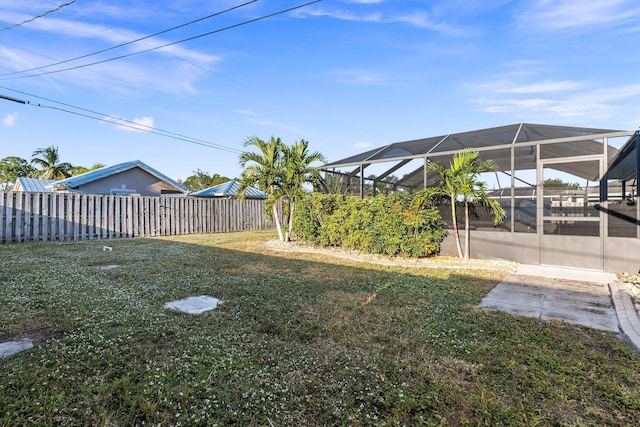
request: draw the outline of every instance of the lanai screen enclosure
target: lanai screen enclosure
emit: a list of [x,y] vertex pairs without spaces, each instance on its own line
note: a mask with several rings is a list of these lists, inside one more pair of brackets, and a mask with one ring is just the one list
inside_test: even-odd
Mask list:
[[[483,177],[507,213],[507,218],[496,227],[488,214],[479,209],[471,222],[471,252],[473,257],[514,260],[521,263],[555,265],[615,272],[640,270],[640,210],[637,200],[637,182],[640,165],[640,138],[637,131],[627,131],[520,123],[511,125],[395,143],[324,165],[320,169],[325,171],[325,190],[350,194],[362,197],[382,191],[403,191],[414,192],[435,183],[436,177],[427,175],[425,168],[428,162],[439,162],[447,168],[453,155],[466,147],[478,151],[481,160],[494,159],[499,170]],[[442,245],[443,254],[454,255],[454,246],[450,236]],[[448,209],[443,211],[443,218],[449,222]]]

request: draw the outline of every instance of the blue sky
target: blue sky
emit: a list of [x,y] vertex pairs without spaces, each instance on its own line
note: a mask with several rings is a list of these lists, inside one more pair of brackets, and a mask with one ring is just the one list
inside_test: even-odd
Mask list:
[[[0,99],[0,157],[17,156],[29,159],[36,148],[57,145],[63,161],[85,166],[140,160],[175,179],[184,179],[198,169],[231,177],[239,176],[238,153],[247,137],[280,137],[288,144],[303,138],[332,161],[393,142],[523,122],[631,130],[640,126],[640,4],[634,0],[528,0],[524,1],[476,0],[411,1],[395,0],[324,0],[300,9],[225,30],[219,30],[303,4],[306,0],[260,0],[201,22],[99,54],[52,67],[45,66],[106,49],[216,13],[247,1],[148,0],[122,1],[64,0],[0,1],[0,95],[29,101],[29,106]],[[106,116],[123,119],[204,144],[200,145],[97,120]],[[115,60],[110,59],[216,31],[211,35]],[[60,72],[55,71],[94,62],[102,63]]]

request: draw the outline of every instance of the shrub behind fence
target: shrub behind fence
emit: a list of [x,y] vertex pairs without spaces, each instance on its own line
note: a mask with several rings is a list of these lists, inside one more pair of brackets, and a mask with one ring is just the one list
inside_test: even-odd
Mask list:
[[102,239],[239,231],[272,228],[264,214],[264,202],[260,200],[211,199],[207,198],[98,195],[90,194],[17,192],[0,192],[0,243]]

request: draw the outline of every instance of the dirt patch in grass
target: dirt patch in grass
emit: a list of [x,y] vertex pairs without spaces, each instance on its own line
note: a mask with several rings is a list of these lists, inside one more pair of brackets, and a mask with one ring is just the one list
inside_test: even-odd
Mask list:
[[28,341],[32,342],[34,346],[53,338],[60,338],[64,335],[56,330],[52,325],[39,323],[35,323],[27,326],[24,331],[11,337],[5,337],[4,339],[0,339],[0,342],[11,341]]
[[53,326],[45,326],[39,325],[30,329],[24,333],[19,335],[18,337],[24,339],[30,339],[35,345],[53,338],[60,338],[63,336],[62,333],[56,331]]

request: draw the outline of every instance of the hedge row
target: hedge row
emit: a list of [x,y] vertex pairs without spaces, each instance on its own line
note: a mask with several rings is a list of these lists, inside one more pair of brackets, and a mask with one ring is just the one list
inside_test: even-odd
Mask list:
[[405,193],[395,193],[363,199],[340,195],[310,193],[297,204],[294,214],[294,230],[297,237],[304,241],[323,246],[334,246],[354,249],[369,253],[421,257],[437,254],[440,250],[440,244],[446,235],[443,221],[436,208],[424,209],[418,211],[410,209],[411,197]]

